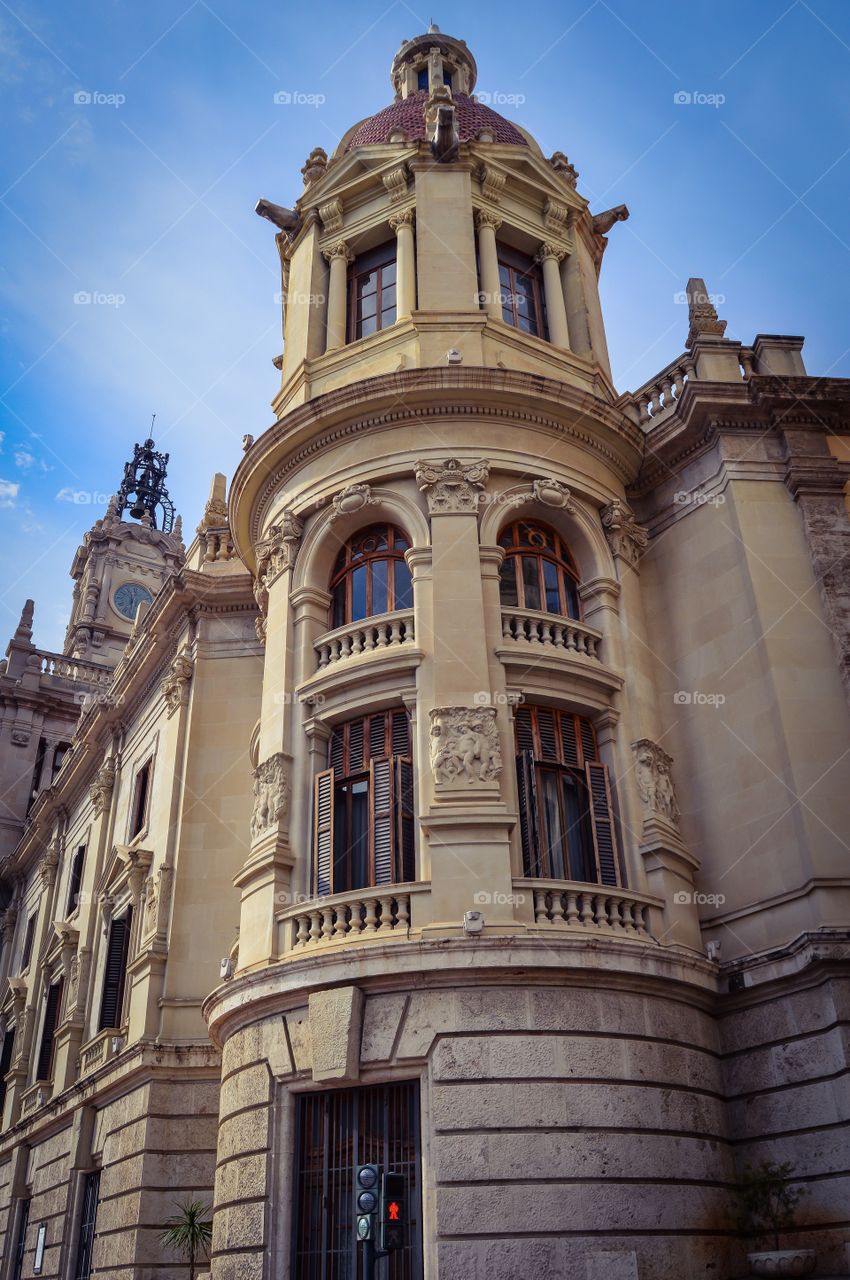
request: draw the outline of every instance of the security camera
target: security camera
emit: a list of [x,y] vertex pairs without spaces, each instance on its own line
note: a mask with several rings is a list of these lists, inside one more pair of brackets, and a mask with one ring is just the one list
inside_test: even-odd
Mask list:
[[229,957],[221,958],[220,967],[220,978],[223,980],[228,980],[232,978],[234,970],[233,960]]
[[721,950],[721,941],[717,940],[715,941],[709,941],[706,945],[706,951],[708,959],[712,962],[719,963]]
[[448,365],[456,365],[462,363],[463,357],[461,352],[455,348],[447,350],[446,357]]
[[475,936],[481,933],[485,924],[483,913],[477,910],[471,910],[464,913],[463,920],[463,929],[466,934]]

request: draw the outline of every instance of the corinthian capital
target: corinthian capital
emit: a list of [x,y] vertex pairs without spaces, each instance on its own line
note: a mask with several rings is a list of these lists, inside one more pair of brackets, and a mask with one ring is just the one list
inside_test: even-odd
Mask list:
[[548,258],[552,258],[559,263],[566,255],[566,249],[562,246],[554,242],[548,241],[542,243],[535,257],[535,261],[542,263]]
[[328,262],[341,257],[347,264],[354,260],[354,254],[347,242],[341,240],[323,250],[323,255]]
[[477,210],[476,217],[476,227],[479,231],[484,227],[489,227],[496,231],[498,231],[502,225],[502,219],[494,213],[488,210]]
[[457,458],[448,458],[442,464],[420,460],[415,463],[415,477],[420,490],[426,493],[430,513],[477,513],[480,497],[489,475],[489,462],[482,460],[464,462]]

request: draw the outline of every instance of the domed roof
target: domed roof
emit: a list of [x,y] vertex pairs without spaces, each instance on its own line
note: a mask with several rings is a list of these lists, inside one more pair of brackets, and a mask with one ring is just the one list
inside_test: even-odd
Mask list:
[[[386,143],[394,130],[403,130],[411,142],[426,138],[425,108],[430,96],[427,91],[420,91],[393,103],[359,125],[348,142],[346,151],[362,145]],[[456,110],[460,142],[472,141],[483,130],[490,130],[496,143],[528,146],[527,139],[516,126],[489,107],[466,94],[455,92],[452,97]]]

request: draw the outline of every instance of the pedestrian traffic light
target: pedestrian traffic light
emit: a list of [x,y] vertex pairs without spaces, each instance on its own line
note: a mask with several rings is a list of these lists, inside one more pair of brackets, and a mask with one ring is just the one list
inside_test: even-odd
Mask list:
[[401,1173],[387,1172],[382,1176],[380,1206],[380,1248],[387,1252],[403,1248],[405,1241],[406,1214],[405,1179]]
[[355,1197],[354,1216],[356,1234],[358,1241],[372,1241],[375,1237],[375,1226],[379,1205],[380,1167],[374,1164],[358,1165],[356,1169],[354,1193]]

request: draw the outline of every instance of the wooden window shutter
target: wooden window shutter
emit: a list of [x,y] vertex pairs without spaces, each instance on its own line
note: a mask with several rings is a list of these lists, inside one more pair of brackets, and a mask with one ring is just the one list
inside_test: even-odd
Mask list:
[[620,886],[619,861],[617,851],[610,786],[607,767],[599,763],[588,763],[584,766],[590,801],[590,813],[597,872],[601,885]]
[[536,878],[543,874],[540,863],[540,843],[539,839],[537,793],[533,751],[523,750],[517,758],[517,773],[519,800],[519,814],[520,832],[523,860],[523,873],[525,877]]
[[330,895],[331,868],[334,840],[334,768],[317,774],[315,783],[314,826],[314,870],[316,895],[320,897]]
[[396,858],[397,869],[396,878],[398,882],[410,882],[416,879],[415,864],[414,786],[412,759],[398,756],[395,761]]
[[121,1016],[126,975],[132,915],[131,906],[122,917],[111,920],[105,970],[103,992],[98,1031],[117,1027]]
[[63,987],[63,979],[59,978],[56,982],[50,985],[47,994],[45,1012],[37,1066],[36,1080],[49,1080],[52,1068],[54,1035],[61,1002]]
[[371,830],[373,885],[391,884],[394,879],[392,764],[389,758],[370,761],[370,796],[372,812]]

